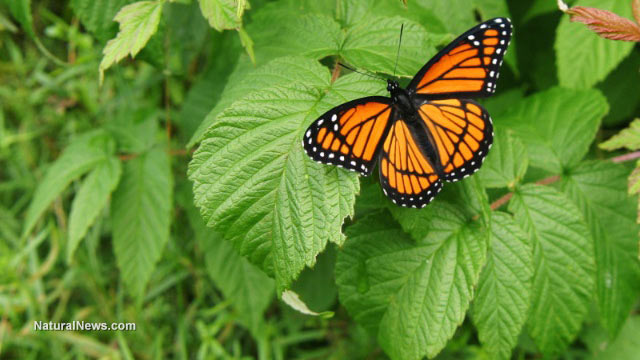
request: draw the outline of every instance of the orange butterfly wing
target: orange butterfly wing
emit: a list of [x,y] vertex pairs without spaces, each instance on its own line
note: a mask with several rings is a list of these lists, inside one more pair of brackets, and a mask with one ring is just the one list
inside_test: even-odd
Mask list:
[[496,82],[499,76],[499,70],[511,38],[512,28],[510,20],[506,18],[497,18],[485,22],[471,29],[459,37],[441,51],[422,68],[414,78],[407,89],[415,94],[426,96],[430,99],[435,99],[475,97],[489,96],[495,92]]
[[419,106],[419,114],[431,137],[430,142],[435,146],[438,159],[436,161],[444,180],[449,181],[456,181],[468,176],[478,170],[492,145],[493,135],[493,128],[491,119],[487,111],[474,101],[470,100],[449,99],[443,100],[426,101]]
[[385,194],[396,204],[407,207],[421,208],[427,205],[441,189],[442,184],[430,160],[425,156],[423,147],[419,145],[421,141],[413,134],[420,134],[414,130],[414,126],[399,118],[393,124],[383,144],[379,165],[380,180]]
[[359,99],[343,104],[328,111],[309,126],[303,138],[302,144],[308,156],[320,163],[336,165],[350,170],[359,172],[365,176],[371,174],[377,158],[381,141],[388,131],[392,110],[390,98],[374,96]]

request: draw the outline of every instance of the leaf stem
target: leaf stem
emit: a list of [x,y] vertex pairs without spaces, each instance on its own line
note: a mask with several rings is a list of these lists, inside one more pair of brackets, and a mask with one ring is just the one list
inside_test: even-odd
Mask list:
[[331,81],[332,85],[335,82],[340,75],[341,66],[340,65],[339,59],[337,59],[332,72]]
[[[628,161],[640,158],[640,151],[637,151],[614,157],[609,160],[615,163],[619,163]],[[499,198],[490,205],[490,209],[494,210],[498,209],[509,201],[513,195],[513,192],[510,192]],[[561,176],[555,175],[536,182],[536,184],[543,185],[547,185],[555,182],[559,180]]]
[[633,160],[639,158],[640,158],[640,151],[636,151],[630,153],[614,157],[610,159],[612,162],[617,163]]
[[[508,202],[512,197],[514,193],[515,192],[510,192],[499,198],[490,205],[491,210],[496,210]],[[541,185],[548,185],[558,181],[561,177],[559,175],[555,175],[543,179],[536,182],[536,184]]]

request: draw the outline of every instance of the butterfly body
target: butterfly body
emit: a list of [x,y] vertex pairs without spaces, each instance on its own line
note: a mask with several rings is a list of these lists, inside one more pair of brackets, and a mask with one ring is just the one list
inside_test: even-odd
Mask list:
[[416,121],[417,117],[418,111],[413,101],[410,93],[405,89],[399,86],[398,82],[392,80],[388,80],[387,89],[390,93],[391,102],[395,110],[399,112],[407,121]]
[[419,71],[406,89],[393,80],[386,81],[390,97],[372,96],[349,101],[328,111],[311,124],[305,133],[302,144],[308,156],[320,163],[334,165],[358,172],[365,176],[370,175],[377,162],[383,193],[400,206],[419,208],[426,206],[441,189],[443,180],[449,182],[461,180],[478,170],[491,146],[493,137],[493,125],[488,112],[470,98],[489,96],[495,91],[498,72],[511,37],[511,24],[507,18],[497,18],[482,23],[463,34],[442,50]]

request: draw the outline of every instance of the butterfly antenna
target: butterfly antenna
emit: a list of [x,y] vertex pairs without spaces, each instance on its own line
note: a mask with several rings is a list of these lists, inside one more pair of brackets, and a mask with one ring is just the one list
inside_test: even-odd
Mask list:
[[396,61],[394,68],[394,71],[393,76],[395,77],[396,72],[398,63],[400,48],[402,39],[404,24],[402,24],[401,27],[400,35],[399,40],[397,52]]
[[384,78],[368,73],[359,71],[354,68],[351,67],[343,64],[341,63],[339,63],[340,66],[351,71],[358,73],[362,75],[368,76],[372,78],[378,79],[385,80]]

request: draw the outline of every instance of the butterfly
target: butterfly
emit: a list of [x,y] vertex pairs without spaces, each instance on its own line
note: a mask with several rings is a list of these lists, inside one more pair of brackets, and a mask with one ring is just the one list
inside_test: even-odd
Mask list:
[[492,95],[495,91],[501,65],[511,38],[512,26],[509,19],[500,17],[481,23],[464,33],[443,49],[420,70],[405,89],[394,80],[386,80],[390,97],[376,96],[365,97],[344,103],[328,111],[312,123],[303,135],[302,144],[307,155],[317,162],[334,165],[358,172],[365,176],[371,175],[377,161],[383,193],[396,204],[406,207],[421,208],[429,204],[441,189],[443,181],[452,182],[463,179],[479,169],[492,144],[493,128],[491,117],[482,106],[470,99]]

